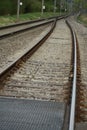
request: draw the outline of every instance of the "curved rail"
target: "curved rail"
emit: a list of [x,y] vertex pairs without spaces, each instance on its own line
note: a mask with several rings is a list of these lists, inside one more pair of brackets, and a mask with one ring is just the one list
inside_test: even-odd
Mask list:
[[73,70],[73,78],[72,91],[71,105],[70,113],[69,124],[69,130],[74,130],[75,128],[75,113],[76,99],[76,87],[77,73],[77,50],[76,41],[77,43],[76,39],[76,35],[74,31],[68,21],[65,22],[68,24],[68,25],[71,31],[72,35],[73,42],[74,46],[73,44],[74,48],[74,52],[73,59],[74,57],[73,61],[74,61],[73,65],[74,63],[73,67],[74,65]]

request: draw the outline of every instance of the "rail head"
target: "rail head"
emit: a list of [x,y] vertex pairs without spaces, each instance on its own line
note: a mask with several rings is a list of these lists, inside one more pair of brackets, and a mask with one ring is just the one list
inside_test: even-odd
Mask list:
[[72,38],[74,49],[74,53],[73,58],[74,56],[73,62],[74,60],[73,67],[74,65],[73,70],[73,79],[72,90],[71,103],[70,113],[69,122],[69,130],[74,130],[75,128],[75,114],[76,100],[76,83],[77,77],[76,79],[77,75],[77,45],[76,41],[77,43],[76,36],[76,35],[69,22],[67,20],[66,22],[68,25],[70,29],[72,34]]

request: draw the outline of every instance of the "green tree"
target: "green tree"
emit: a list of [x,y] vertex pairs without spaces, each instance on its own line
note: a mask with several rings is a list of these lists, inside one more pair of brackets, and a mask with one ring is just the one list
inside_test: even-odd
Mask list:
[[[20,12],[23,13],[36,12],[40,12],[42,7],[41,8],[41,4],[42,0],[22,0],[20,1],[24,3],[23,4],[20,8]],[[17,0],[0,0],[0,15],[15,14],[17,13]],[[61,11],[65,11],[65,8],[69,9],[68,8],[70,4],[69,4],[71,0],[56,0],[57,4],[56,5],[57,8],[56,11],[60,11],[61,8]],[[48,12],[53,12],[54,8],[54,0],[44,0],[46,9],[43,11]],[[77,10],[78,10],[78,9],[80,5],[81,2],[82,4],[82,9],[83,7],[86,8],[87,6],[87,1],[85,0],[73,0],[74,4],[72,5],[74,5],[74,9]],[[86,1],[86,3],[84,6],[84,1]],[[62,8],[61,6],[62,3]]]
[[73,5],[74,11],[78,11],[83,12],[85,10],[87,10],[87,0],[74,0],[73,3]]
[[0,15],[10,14],[14,14],[16,12],[16,8],[17,4],[15,0],[3,0],[1,1],[0,2]]

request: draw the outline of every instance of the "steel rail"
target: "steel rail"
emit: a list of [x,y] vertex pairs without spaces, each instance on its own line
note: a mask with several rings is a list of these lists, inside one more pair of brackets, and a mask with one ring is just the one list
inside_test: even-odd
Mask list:
[[74,62],[73,75],[73,81],[72,88],[72,92],[71,105],[70,111],[69,124],[69,130],[74,130],[75,128],[75,114],[76,100],[76,87],[77,73],[77,48],[76,41],[77,43],[76,39],[76,35],[74,31],[68,21],[67,22],[67,23],[71,31],[72,35],[73,42],[74,46],[73,44],[74,48],[74,60],[73,58]]

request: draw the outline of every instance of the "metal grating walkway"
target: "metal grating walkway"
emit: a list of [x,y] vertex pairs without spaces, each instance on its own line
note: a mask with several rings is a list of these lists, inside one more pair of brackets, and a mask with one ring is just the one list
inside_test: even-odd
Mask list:
[[52,102],[42,101],[29,100],[17,99],[10,99],[0,98],[0,130],[61,130],[62,128],[64,116],[65,108],[65,104],[63,103]]

